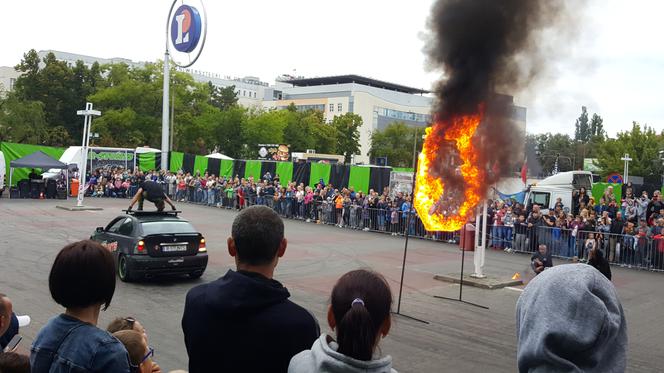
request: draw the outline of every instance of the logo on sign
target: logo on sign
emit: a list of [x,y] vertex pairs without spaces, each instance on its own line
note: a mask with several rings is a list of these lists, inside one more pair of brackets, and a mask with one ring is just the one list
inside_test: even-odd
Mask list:
[[186,5],[182,5],[175,12],[171,21],[171,40],[176,50],[184,53],[188,53],[194,50],[198,44],[201,34],[201,18],[199,13],[194,7]]
[[609,175],[608,174],[607,181],[609,183],[623,184],[623,179],[621,175],[617,173],[613,173]]

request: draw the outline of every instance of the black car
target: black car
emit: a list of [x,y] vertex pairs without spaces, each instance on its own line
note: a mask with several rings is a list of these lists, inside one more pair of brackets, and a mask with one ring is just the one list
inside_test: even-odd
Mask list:
[[208,258],[206,246],[204,237],[187,221],[178,217],[178,211],[159,212],[155,211],[127,211],[127,214],[116,217],[105,227],[98,227],[90,239],[100,243],[112,251],[117,261],[117,273],[122,281],[128,281],[165,275],[177,275],[186,274],[193,278],[199,278],[206,269]]

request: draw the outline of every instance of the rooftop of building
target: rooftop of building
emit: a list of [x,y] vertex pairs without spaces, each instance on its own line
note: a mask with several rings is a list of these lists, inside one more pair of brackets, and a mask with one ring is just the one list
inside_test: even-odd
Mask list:
[[389,90],[411,94],[426,94],[431,92],[423,89],[414,88],[394,83],[387,82],[366,77],[351,74],[349,75],[343,75],[323,77],[305,78],[300,77],[291,79],[284,79],[282,82],[302,87],[309,86],[329,85],[355,83]]

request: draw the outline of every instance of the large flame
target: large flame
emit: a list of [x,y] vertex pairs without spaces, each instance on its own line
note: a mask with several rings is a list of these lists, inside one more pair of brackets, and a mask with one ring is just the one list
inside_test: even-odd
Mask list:
[[[480,185],[483,179],[483,169],[477,165],[477,153],[471,140],[482,118],[482,113],[477,114],[453,117],[447,123],[435,122],[432,127],[426,128],[426,137],[423,145],[423,149],[418,159],[414,205],[425,228],[429,231],[455,231],[461,228],[466,222],[480,201]],[[453,143],[458,151],[461,162],[459,169],[464,182],[463,191],[463,202],[455,201],[459,206],[451,211],[441,211],[437,208],[445,189],[445,180],[430,174],[431,165],[443,161],[438,158],[440,146],[444,141]]]

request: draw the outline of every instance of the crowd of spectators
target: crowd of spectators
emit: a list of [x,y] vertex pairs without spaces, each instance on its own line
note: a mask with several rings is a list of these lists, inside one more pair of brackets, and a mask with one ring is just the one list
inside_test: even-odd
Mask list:
[[661,270],[664,269],[664,204],[660,191],[655,190],[651,199],[645,190],[637,198],[633,192],[633,187],[628,183],[621,199],[616,199],[612,186],[607,187],[597,204],[584,188],[574,192],[572,199],[572,206],[565,206],[559,197],[553,208],[543,213],[541,207],[535,204],[526,209],[522,204],[498,201],[492,202],[488,211],[491,228],[489,234],[489,242],[493,248],[507,251],[536,252],[539,244],[545,244],[553,255],[587,261],[592,250],[597,249],[609,262],[622,265]]
[[268,171],[261,179],[218,176],[204,172],[187,173],[180,171],[176,173],[151,171],[144,173],[138,170],[132,172],[120,169],[95,170],[90,179],[87,195],[92,196],[126,198],[133,197],[143,180],[151,180],[161,184],[165,193],[176,202],[186,202],[220,208],[240,210],[253,205],[262,205],[272,208],[283,217],[354,229],[386,232],[395,235],[404,235],[408,226],[408,234],[418,236],[443,240],[453,239],[454,235],[446,234],[442,232],[426,232],[411,203],[411,197],[407,192],[390,193],[389,186],[380,191],[370,189],[366,192],[360,190],[356,191],[354,187],[336,187],[321,180],[313,187],[290,181],[282,181],[277,173],[274,177]]
[[[274,210],[265,206],[251,206],[238,213],[232,225],[227,252],[235,259],[235,268],[217,280],[193,287],[187,294],[181,324],[191,373],[224,371],[241,372],[344,372],[397,373],[392,367],[392,358],[379,348],[380,340],[390,333],[392,322],[390,312],[393,300],[390,286],[382,275],[367,269],[353,270],[341,276],[332,289],[326,319],[334,335],[320,332],[318,321],[311,312],[291,301],[289,291],[274,278],[275,269],[288,248],[283,221]],[[155,349],[150,346],[145,328],[133,317],[117,317],[104,330],[98,327],[100,311],[109,309],[115,290],[115,268],[111,252],[94,241],[80,241],[65,246],[56,256],[49,275],[48,283],[51,297],[66,310],[52,318],[41,328],[31,346],[29,356],[11,351],[0,351],[0,372],[33,373],[64,372],[161,373],[161,368],[154,361]],[[613,285],[597,270],[587,265],[572,264],[549,268],[534,279],[521,295],[517,304],[517,358],[519,371],[573,371],[624,372],[627,352],[627,335],[625,317]],[[5,295],[0,295],[0,338],[8,329],[13,307]],[[562,336],[567,343],[550,343],[552,336]]]
[[[240,372],[395,372],[391,367],[392,359],[378,350],[378,341],[390,333],[391,288],[380,274],[367,270],[354,270],[342,276],[332,290],[328,321],[336,336],[321,334],[318,322],[311,312],[289,300],[289,291],[273,278],[275,268],[287,249],[283,221],[273,209],[263,206],[254,206],[242,210],[235,218],[228,244],[228,252],[235,259],[236,267],[217,280],[194,287],[188,292],[182,320],[182,329],[189,359],[189,371],[193,373],[225,371]],[[48,286],[53,300],[64,308],[64,312],[51,318],[39,331],[30,348],[29,356],[9,351],[0,351],[0,373],[93,372],[121,373],[126,372],[161,373],[161,367],[153,361],[156,351],[149,343],[148,335],[143,325],[133,317],[122,316],[114,319],[105,330],[98,327],[100,311],[107,311],[112,301],[116,286],[115,264],[110,251],[94,241],[84,240],[67,245],[56,256],[48,278]],[[4,294],[0,294],[0,338],[10,329],[12,304]]]
[[[352,187],[336,187],[321,180],[313,187],[304,184],[281,180],[279,175],[271,175],[268,171],[261,179],[218,176],[212,174],[162,171],[135,171],[117,168],[95,170],[91,176],[87,192],[89,196],[131,198],[143,180],[151,180],[161,184],[166,194],[175,201],[199,204],[220,208],[240,210],[256,204],[270,207],[283,217],[353,229],[379,231],[397,235],[407,234],[414,236],[452,242],[458,238],[458,234],[426,231],[411,204],[411,197],[406,193],[390,193],[389,187],[379,191],[357,191]],[[492,248],[522,252],[537,252],[539,244],[546,244],[551,255],[588,261],[591,249],[597,248],[608,262],[633,267],[664,270],[664,203],[660,192],[656,190],[651,199],[646,190],[636,197],[633,184],[623,186],[622,198],[616,199],[612,185],[607,188],[597,202],[583,187],[573,193],[571,206],[565,206],[560,198],[545,214],[537,204],[528,206],[508,200],[491,202],[488,210],[490,227],[488,239]]]

